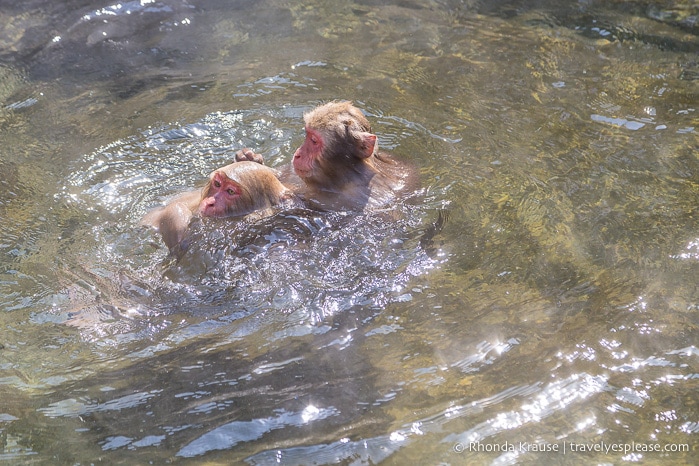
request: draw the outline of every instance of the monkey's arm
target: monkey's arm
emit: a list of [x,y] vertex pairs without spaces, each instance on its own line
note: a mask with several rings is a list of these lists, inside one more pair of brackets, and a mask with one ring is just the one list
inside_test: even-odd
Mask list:
[[243,149],[238,151],[235,155],[235,162],[248,161],[252,161],[264,165],[264,160],[262,155],[255,152],[248,148]]
[[154,209],[144,216],[140,223],[142,225],[151,227],[160,232],[164,242],[170,250],[181,241],[192,217],[198,208],[201,197],[200,191],[192,191],[180,195],[171,200],[166,206]]

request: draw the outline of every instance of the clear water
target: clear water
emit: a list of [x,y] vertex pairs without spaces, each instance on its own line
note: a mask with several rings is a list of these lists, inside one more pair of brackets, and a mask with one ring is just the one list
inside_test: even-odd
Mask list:
[[[12,464],[540,464],[694,464],[699,446],[698,372],[699,270],[698,8],[693,2],[525,1],[136,1],[110,4],[93,1],[37,2],[0,3],[0,460]],[[136,226],[143,213],[172,195],[201,184],[207,174],[246,145],[264,154],[269,165],[282,168],[302,139],[302,112],[330,99],[351,99],[368,114],[382,147],[418,166],[423,189],[413,198],[388,210],[359,215],[292,210],[249,224],[198,222],[193,227],[194,246],[179,260],[171,259],[157,236]],[[445,209],[450,219],[427,246],[420,239]]]

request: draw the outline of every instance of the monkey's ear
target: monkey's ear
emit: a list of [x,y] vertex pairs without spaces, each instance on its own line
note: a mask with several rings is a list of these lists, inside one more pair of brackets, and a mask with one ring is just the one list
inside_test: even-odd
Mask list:
[[376,144],[377,136],[371,133],[367,132],[357,132],[356,136],[358,140],[359,155],[363,158],[369,158],[374,152]]

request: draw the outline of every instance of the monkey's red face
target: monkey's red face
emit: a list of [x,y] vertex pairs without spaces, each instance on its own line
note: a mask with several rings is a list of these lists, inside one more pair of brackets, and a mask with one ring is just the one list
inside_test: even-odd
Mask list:
[[306,137],[304,143],[295,151],[293,159],[293,166],[296,173],[303,179],[310,178],[315,170],[316,160],[320,158],[324,147],[324,141],[322,135],[318,131],[306,126]]
[[241,195],[241,190],[240,185],[229,178],[223,173],[216,171],[211,175],[210,180],[205,189],[199,209],[200,215],[206,217],[224,217],[229,216],[236,211],[236,205]]

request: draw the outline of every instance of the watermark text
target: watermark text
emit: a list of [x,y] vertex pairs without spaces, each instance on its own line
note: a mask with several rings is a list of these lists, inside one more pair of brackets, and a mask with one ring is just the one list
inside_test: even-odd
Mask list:
[[503,452],[538,453],[547,453],[552,452],[565,454],[570,452],[579,453],[603,453],[608,454],[621,453],[625,455],[633,453],[663,453],[690,452],[689,444],[682,444],[640,443],[636,442],[626,443],[608,443],[604,442],[588,443],[567,442],[557,443],[545,443],[511,442],[506,441],[502,443],[488,443],[480,442],[458,443],[454,444],[453,449],[456,453],[473,452],[499,453]]

